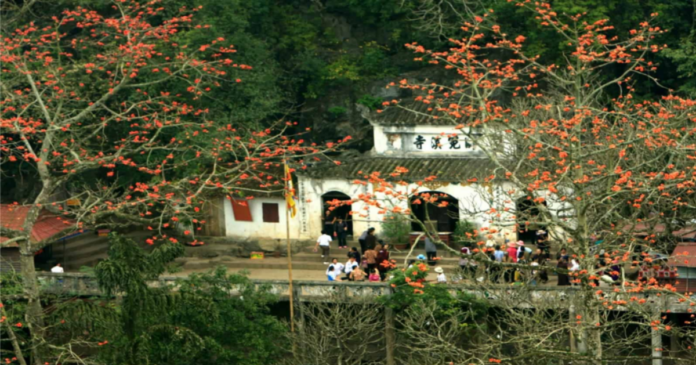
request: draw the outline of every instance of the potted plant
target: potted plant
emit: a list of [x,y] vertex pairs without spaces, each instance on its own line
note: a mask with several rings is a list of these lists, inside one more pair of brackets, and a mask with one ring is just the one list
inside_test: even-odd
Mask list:
[[382,226],[382,231],[384,234],[391,242],[396,249],[401,250],[407,249],[409,245],[408,238],[411,231],[411,223],[407,216],[390,212],[385,217]]

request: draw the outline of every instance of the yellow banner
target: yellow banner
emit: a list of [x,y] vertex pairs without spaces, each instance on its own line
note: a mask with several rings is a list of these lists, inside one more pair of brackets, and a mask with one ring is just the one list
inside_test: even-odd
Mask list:
[[293,219],[295,216],[297,211],[296,207],[296,203],[293,197],[294,188],[293,185],[292,176],[289,167],[286,162],[284,166],[285,170],[285,174],[286,186],[285,196],[287,204],[287,209],[290,210],[290,215]]

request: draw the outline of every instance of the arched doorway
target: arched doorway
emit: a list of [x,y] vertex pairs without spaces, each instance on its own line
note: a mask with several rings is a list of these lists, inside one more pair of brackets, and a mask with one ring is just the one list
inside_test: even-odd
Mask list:
[[[537,244],[538,237],[537,232],[543,229],[538,223],[541,213],[539,207],[531,200],[525,197],[524,197],[517,200],[516,205],[516,221],[518,226],[517,233],[517,239],[529,243]],[[545,200],[542,204],[546,206]]]
[[[429,191],[416,194],[411,197],[410,202],[411,209],[415,218],[440,233],[451,232],[453,233],[459,220],[459,203],[457,199],[448,194],[434,191]],[[422,227],[416,220],[412,224],[412,231],[423,231]],[[428,201],[434,198],[433,202]]]
[[328,232],[328,234],[333,235],[334,229],[334,224],[339,218],[344,220],[347,224],[349,237],[353,235],[353,225],[351,212],[352,210],[351,198],[344,193],[332,191],[322,195],[322,229]]

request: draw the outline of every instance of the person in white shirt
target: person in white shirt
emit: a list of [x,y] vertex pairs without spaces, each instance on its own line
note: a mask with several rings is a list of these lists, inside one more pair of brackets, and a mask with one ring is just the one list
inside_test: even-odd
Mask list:
[[348,261],[347,261],[343,270],[346,276],[346,278],[349,278],[354,266],[357,266],[357,262],[354,257],[350,257]]
[[331,265],[327,268],[326,272],[326,276],[327,274],[328,281],[341,281],[341,278],[339,277],[340,273],[340,271],[336,270],[335,265]]
[[[317,249],[317,248],[321,247],[322,252],[322,256],[321,257],[326,260],[328,258],[330,251],[330,244],[332,240],[331,236],[326,233],[326,231],[322,231],[322,234],[318,239],[315,246],[314,250],[316,253]],[[324,261],[324,264],[330,264],[326,261]]]
[[59,262],[51,270],[52,273],[64,273],[64,269]]
[[341,263],[338,262],[338,259],[334,258],[333,257],[331,265],[333,265],[335,269],[335,271],[339,273],[339,274],[343,272],[345,266]]
[[434,271],[438,274],[437,277],[437,282],[440,283],[447,283],[447,279],[442,268],[440,267],[436,267]]
[[[581,270],[580,269],[580,265],[577,260],[573,258],[570,263],[569,271],[572,272],[576,273]],[[570,275],[571,279],[570,279],[573,286],[578,285],[572,281],[577,280],[577,274],[574,274]]]

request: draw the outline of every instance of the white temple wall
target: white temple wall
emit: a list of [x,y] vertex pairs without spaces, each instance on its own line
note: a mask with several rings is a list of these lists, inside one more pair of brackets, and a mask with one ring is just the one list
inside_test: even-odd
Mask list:
[[[375,227],[379,234],[384,216],[384,211],[374,206],[370,206],[360,199],[361,195],[374,193],[372,184],[363,185],[344,179],[313,179],[298,175],[297,217],[290,220],[290,234],[293,239],[314,240],[319,236],[323,228],[322,216],[323,212],[322,195],[331,192],[340,192],[347,195],[353,199],[353,231],[355,239],[369,227]],[[430,191],[446,193],[459,200],[460,219],[472,221],[478,228],[493,228],[497,232],[494,236],[498,239],[516,239],[516,233],[514,229],[515,196],[519,198],[522,194],[516,194],[512,197],[506,193],[514,189],[510,183],[490,187],[474,184],[469,185],[453,184],[427,187],[414,184],[396,187],[401,191],[411,193],[415,191],[419,193]],[[224,197],[224,217],[227,236],[244,238],[279,239],[286,237],[285,200],[280,197],[251,198],[248,202],[253,222],[235,220],[230,201]],[[278,203],[279,215],[279,222],[273,223],[263,222],[263,203]],[[559,210],[568,208],[568,204],[549,193],[541,193],[547,195],[549,209],[556,214]],[[404,209],[408,208],[408,201],[390,199],[383,193],[376,193],[376,199],[389,207],[397,205]],[[572,225],[572,219],[567,220]]]
[[[345,179],[316,179],[300,177],[298,184],[301,196],[299,200],[298,214],[303,222],[300,229],[300,238],[316,238],[323,228],[322,219],[322,195],[332,191],[344,193],[354,200],[352,207],[353,212],[353,230],[355,238],[368,228],[373,227],[380,233],[385,212],[378,207],[370,206],[360,199],[360,195],[373,193],[373,184],[361,185]],[[487,227],[496,225],[492,216],[488,214],[492,205],[489,197],[492,190],[477,184],[467,185],[452,184],[436,187],[426,187],[411,183],[408,187],[400,186],[396,188],[403,192],[418,192],[435,191],[445,193],[459,200],[460,219],[465,219],[475,223],[477,227]],[[388,198],[385,193],[376,193],[375,198],[387,207],[398,206],[404,209],[408,208],[408,200],[396,200],[392,197]]]
[[[268,239],[286,239],[286,203],[284,198],[280,197],[259,197],[251,199],[247,201],[251,215],[252,221],[243,221],[237,220],[234,214],[231,201],[224,196],[223,199],[224,215],[226,231],[226,236],[230,237]],[[263,222],[263,204],[278,204],[278,217],[279,222]],[[298,237],[300,230],[300,221],[298,216],[290,219],[290,236],[293,238]]]

